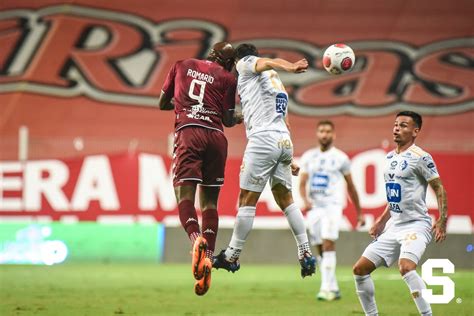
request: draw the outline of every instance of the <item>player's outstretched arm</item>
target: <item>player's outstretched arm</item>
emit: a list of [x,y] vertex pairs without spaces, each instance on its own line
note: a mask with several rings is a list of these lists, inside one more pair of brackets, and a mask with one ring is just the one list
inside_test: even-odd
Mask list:
[[288,61],[280,58],[270,59],[272,58],[259,58],[256,63],[255,69],[257,72],[261,72],[272,69],[277,70],[283,70],[288,72],[297,73],[305,72],[308,67],[308,62],[306,59],[302,59],[294,63]]
[[439,212],[439,216],[438,220],[434,223],[433,228],[434,233],[436,242],[440,242],[444,241],[446,237],[447,215],[447,195],[441,180],[439,177],[429,181],[429,184],[436,194]]
[[158,103],[160,110],[173,110],[174,108],[174,104],[170,101],[172,101],[170,97],[166,96],[166,94],[162,91],[159,98]]

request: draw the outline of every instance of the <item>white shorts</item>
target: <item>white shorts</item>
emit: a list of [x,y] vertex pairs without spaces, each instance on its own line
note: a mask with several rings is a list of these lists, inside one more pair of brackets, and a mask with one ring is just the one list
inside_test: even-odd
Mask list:
[[338,239],[339,235],[339,228],[342,216],[343,208],[339,205],[329,205],[325,207],[317,207],[312,209],[308,212],[306,216],[310,242],[313,246],[322,244],[323,240],[330,240],[334,241]]
[[293,148],[289,133],[284,132],[273,131],[265,131],[254,134],[250,137],[247,145],[245,151],[241,168],[240,177],[240,188],[251,191],[258,192],[262,192],[268,180],[270,180],[270,187],[273,188],[276,184],[280,183],[291,191],[292,185],[291,163],[293,154]]
[[377,267],[384,265],[388,267],[392,265],[396,261],[401,258],[408,259],[417,264],[421,258],[427,246],[431,241],[432,237],[431,232],[431,226],[425,222],[418,221],[400,225],[392,225],[366,248],[362,256],[370,260]]

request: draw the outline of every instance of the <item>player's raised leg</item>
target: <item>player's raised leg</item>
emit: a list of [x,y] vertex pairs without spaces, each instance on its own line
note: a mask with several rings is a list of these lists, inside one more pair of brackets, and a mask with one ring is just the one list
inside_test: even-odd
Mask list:
[[197,184],[193,182],[188,182],[175,187],[175,193],[178,204],[178,208],[180,221],[191,242],[192,248],[192,272],[195,279],[199,279],[203,277],[204,260],[207,247],[207,243],[205,239],[201,237],[200,228],[194,203],[196,188]]
[[231,240],[227,249],[222,251],[219,255],[214,258],[213,266],[217,269],[222,268],[229,271],[236,272],[240,267],[239,258],[248,236],[252,228],[255,215],[256,207],[257,202],[260,196],[261,192],[255,192],[243,189],[241,189],[239,196],[239,207]]
[[356,292],[359,298],[359,300],[364,311],[367,316],[378,316],[378,311],[375,299],[375,290],[374,283],[370,275],[376,268],[373,262],[366,258],[362,256],[356,263],[353,268],[353,272],[355,281],[356,288]]
[[286,186],[281,183],[275,183],[272,188],[272,192],[276,202],[283,211],[290,226],[290,228],[296,241],[298,251],[297,252],[301,267],[301,275],[303,278],[311,275],[315,272],[316,260],[311,252],[305,225],[304,218],[300,209],[294,202],[291,191]]

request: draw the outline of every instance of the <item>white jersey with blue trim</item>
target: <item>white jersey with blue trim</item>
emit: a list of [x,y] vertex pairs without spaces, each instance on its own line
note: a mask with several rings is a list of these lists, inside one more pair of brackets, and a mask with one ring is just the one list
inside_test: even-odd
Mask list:
[[300,160],[300,172],[308,174],[307,192],[314,207],[323,207],[327,205],[334,204],[340,205],[343,209],[346,205],[346,184],[344,176],[350,174],[350,159],[344,152],[334,147],[332,147],[326,151],[322,151],[318,148],[310,149],[303,154]]
[[259,57],[253,56],[246,56],[238,61],[236,68],[239,74],[237,88],[241,101],[243,114],[247,137],[261,131],[277,131],[288,132],[285,121],[285,117],[287,113],[288,96],[277,72],[273,70],[264,71],[260,73],[256,72],[256,63]]
[[393,222],[396,225],[418,220],[425,221],[431,225],[431,218],[428,214],[428,209],[425,201],[428,182],[439,177],[436,166],[430,154],[424,151],[419,147],[413,144],[406,150],[398,154],[394,151],[389,152],[386,157],[386,163],[384,173],[387,199],[389,208]]

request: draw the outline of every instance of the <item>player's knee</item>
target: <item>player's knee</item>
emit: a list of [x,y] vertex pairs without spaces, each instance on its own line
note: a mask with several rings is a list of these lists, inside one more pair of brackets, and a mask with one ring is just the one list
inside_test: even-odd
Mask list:
[[254,206],[257,204],[260,193],[241,189],[239,196],[239,207],[250,206]]
[[322,249],[323,252],[335,251],[335,242],[332,240],[323,240]]
[[413,262],[406,260],[399,262],[399,271],[402,276],[411,271],[416,270],[416,264]]
[[366,275],[364,267],[358,263],[356,263],[353,267],[353,274],[356,275],[363,276],[361,275]]

